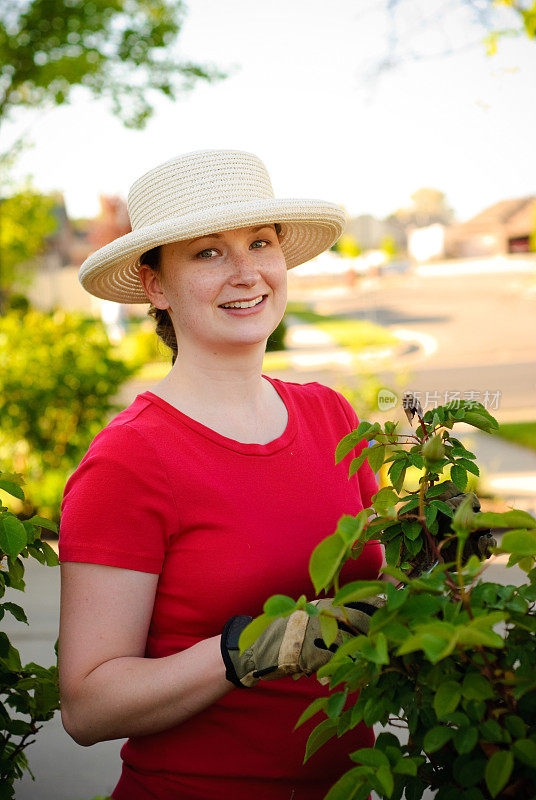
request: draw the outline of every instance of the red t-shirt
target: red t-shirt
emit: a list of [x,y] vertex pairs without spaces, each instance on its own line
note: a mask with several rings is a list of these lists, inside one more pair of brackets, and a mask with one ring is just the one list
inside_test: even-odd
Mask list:
[[[286,405],[289,420],[282,435],[266,445],[241,443],[223,436],[187,416],[151,392],[142,393],[97,436],[64,490],[59,546],[60,560],[96,563],[160,574],[146,648],[146,658],[158,658],[182,651],[202,639],[218,635],[229,617],[238,614],[260,615],[264,601],[273,594],[315,597],[308,571],[309,556],[318,542],[334,531],[342,513],[357,515],[377,490],[377,481],[366,461],[353,478],[348,479],[349,456],[336,467],[333,454],[338,441],[359,423],[354,411],[342,395],[317,383],[295,384],[268,378]],[[341,773],[353,766],[346,754],[360,746],[372,746],[373,733],[362,724],[339,740],[335,737],[302,766],[307,734],[323,718],[320,714],[294,732],[296,720],[313,699],[330,691],[313,677],[295,681],[290,677],[261,682],[251,690],[234,689],[201,713],[162,733],[130,738],[122,749],[123,773],[113,795],[116,800],[252,800],[321,800]],[[360,558],[346,563],[340,580],[375,579],[383,559],[379,543],[369,543]]]

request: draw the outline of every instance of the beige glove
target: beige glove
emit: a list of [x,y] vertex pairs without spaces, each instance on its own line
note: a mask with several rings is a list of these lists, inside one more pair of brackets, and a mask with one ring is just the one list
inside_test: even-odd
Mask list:
[[[243,615],[230,618],[223,629],[221,640],[221,650],[226,669],[226,679],[240,687],[251,687],[257,684],[259,679],[270,680],[289,675],[311,675],[330,660],[331,656],[342,643],[342,631],[367,634],[371,616],[385,602],[379,598],[370,598],[362,602],[351,603],[343,608],[334,606],[329,598],[312,602],[321,610],[327,610],[337,617],[339,630],[335,641],[328,649],[323,639],[318,616],[311,616],[301,610],[294,612],[287,617],[274,620],[250,647],[240,654],[238,644],[240,634],[253,618]],[[345,613],[349,624],[345,620]]]

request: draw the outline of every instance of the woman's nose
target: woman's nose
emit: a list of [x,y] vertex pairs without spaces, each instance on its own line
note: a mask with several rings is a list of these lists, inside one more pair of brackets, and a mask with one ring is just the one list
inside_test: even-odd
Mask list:
[[259,273],[249,253],[234,253],[232,259],[231,282],[246,285],[252,285],[257,281]]

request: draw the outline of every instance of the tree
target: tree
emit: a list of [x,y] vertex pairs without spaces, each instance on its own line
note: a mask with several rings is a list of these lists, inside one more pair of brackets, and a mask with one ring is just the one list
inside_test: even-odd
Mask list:
[[[408,62],[435,60],[448,57],[477,48],[484,48],[487,55],[492,56],[497,52],[500,40],[506,37],[526,37],[536,40],[536,0],[448,0],[431,4],[414,0],[383,0],[383,2],[371,4],[359,17],[363,18],[373,13],[383,14],[387,28],[386,48],[383,54],[375,55],[362,66],[363,84],[372,97],[381,76]],[[434,41],[441,41],[442,45],[436,48],[432,45]]]
[[454,217],[452,209],[448,205],[445,194],[438,190],[433,188],[424,187],[415,191],[411,196],[411,205],[406,208],[401,208],[394,212],[392,216],[404,224],[404,226],[411,225],[422,227],[435,223],[439,223],[447,225],[451,223]]
[[18,283],[23,284],[28,281],[29,273],[23,273],[21,267],[30,265],[32,260],[42,252],[47,236],[54,232],[57,223],[52,211],[56,201],[53,197],[43,195],[28,183],[9,197],[0,201],[0,310],[6,293],[16,279]]
[[19,0],[3,0],[0,15],[0,123],[14,107],[38,108],[47,104],[58,105],[67,102],[74,86],[86,88],[96,97],[109,97],[113,111],[127,127],[142,128],[153,112],[153,95],[159,93],[173,100],[179,91],[190,90],[198,79],[210,81],[227,77],[215,68],[176,59],[169,50],[179,34],[186,10],[182,0],[35,0],[23,4]]

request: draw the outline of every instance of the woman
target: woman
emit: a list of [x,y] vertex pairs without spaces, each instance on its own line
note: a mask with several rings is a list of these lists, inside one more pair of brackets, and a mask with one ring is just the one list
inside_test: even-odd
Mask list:
[[[263,602],[274,593],[315,596],[308,574],[309,556],[318,542],[333,531],[342,513],[355,514],[368,505],[378,486],[367,463],[348,481],[348,459],[334,466],[334,446],[359,421],[343,396],[319,384],[291,384],[261,375],[265,344],[285,311],[287,270],[329,248],[343,232],[344,214],[339,207],[317,200],[275,200],[266,168],[255,155],[234,151],[201,151],[176,158],[150,171],[134,184],[128,198],[133,231],[97,251],[81,266],[80,281],[93,295],[122,302],[150,302],[158,330],[174,348],[173,369],[152,390],[142,393],[98,435],[65,489],[60,534],[62,585],[59,657],[62,716],[66,730],[80,745],[129,736],[122,750],[123,772],[112,796],[118,800],[195,800],[319,800],[351,763],[344,754],[350,748],[372,744],[372,732],[359,725],[342,744],[335,738],[302,767],[306,739],[316,719],[293,732],[297,719],[312,699],[328,692],[314,677],[291,679],[314,672],[327,656],[313,630],[303,628],[299,656],[281,663],[286,621],[272,625],[245,656],[236,651],[236,639],[249,618],[262,612]],[[376,578],[382,558],[379,544],[371,543],[360,558],[345,566],[344,579]]]

